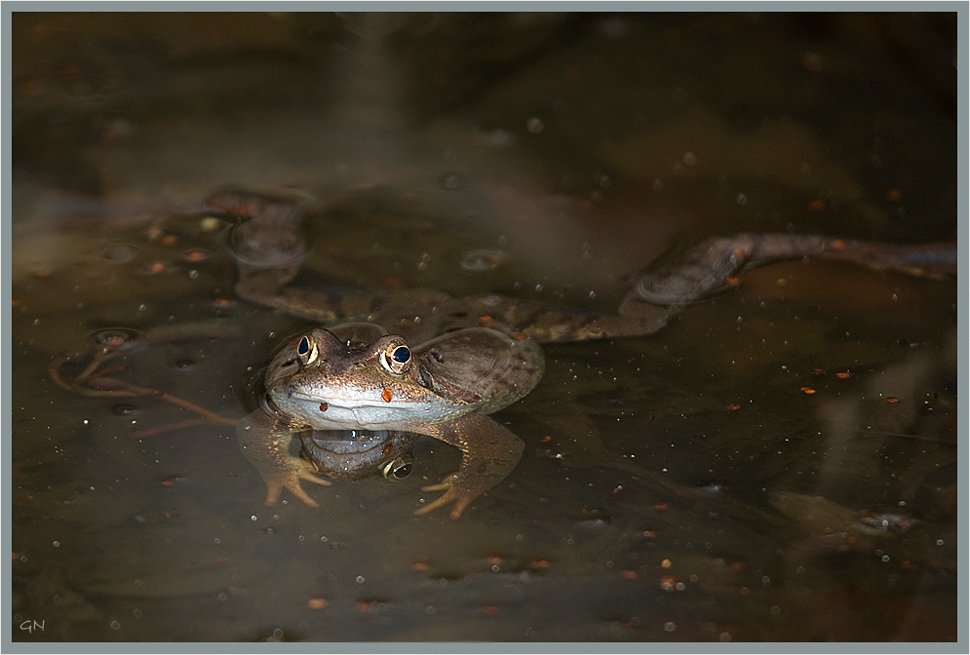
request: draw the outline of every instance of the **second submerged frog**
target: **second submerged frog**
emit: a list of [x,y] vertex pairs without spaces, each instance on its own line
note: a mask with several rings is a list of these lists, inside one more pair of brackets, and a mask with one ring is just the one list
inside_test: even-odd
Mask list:
[[[503,480],[517,466],[524,443],[488,416],[523,397],[536,386],[543,371],[543,355],[536,341],[572,341],[653,334],[691,303],[710,292],[731,283],[733,274],[762,264],[811,256],[851,260],[876,268],[892,268],[918,274],[949,274],[955,267],[955,249],[949,244],[911,247],[842,240],[810,235],[744,234],[708,239],[689,249],[662,268],[641,272],[616,315],[600,314],[496,295],[456,298],[440,291],[420,289],[385,291],[307,290],[288,286],[308,253],[303,233],[304,209],[285,199],[228,190],[208,198],[204,208],[243,219],[229,238],[240,271],[236,291],[241,298],[327,325],[352,322],[329,329],[317,328],[283,347],[267,370],[265,407],[250,413],[236,428],[242,449],[268,486],[266,504],[275,504],[284,487],[312,507],[317,504],[301,487],[302,480],[329,485],[288,449],[293,434],[315,430],[345,430],[368,438],[353,442],[366,457],[335,455],[336,461],[361,460],[369,467],[393,466],[411,443],[400,434],[424,434],[458,447],[463,452],[459,471],[442,484],[424,489],[444,491],[441,497],[418,510],[419,514],[453,503],[451,518],[458,518],[471,501]],[[326,460],[334,451],[306,437],[303,445],[320,472],[336,477]]]

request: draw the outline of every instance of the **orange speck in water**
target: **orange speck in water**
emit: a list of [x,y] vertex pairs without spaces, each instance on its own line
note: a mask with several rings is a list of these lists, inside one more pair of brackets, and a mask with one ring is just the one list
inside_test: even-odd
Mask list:
[[730,411],[736,411],[740,409],[741,407],[740,403],[731,403],[727,405],[727,409]]
[[676,584],[676,579],[672,576],[663,576],[660,580],[660,586],[662,590],[667,591],[674,591]]
[[514,339],[521,341],[522,340],[524,340],[529,337],[524,332],[520,332],[514,335]]
[[501,557],[497,556],[490,556],[487,560],[489,564],[494,566],[502,564],[503,560]]
[[150,265],[149,271],[154,274],[160,273],[165,270],[165,264],[160,261],[155,261]]
[[729,286],[738,286],[740,282],[739,277],[731,275],[724,278],[724,283]]
[[840,379],[846,379],[850,377],[851,375],[850,371],[841,371],[843,372],[838,372],[836,373],[836,377]]
[[16,307],[20,305],[21,303],[22,302],[17,299],[12,299],[12,307]]
[[543,442],[550,442],[552,439],[551,435],[546,435],[541,438],[542,443]]
[[390,289],[402,289],[407,288],[405,284],[399,277],[392,275],[386,275],[382,280],[382,287]]
[[204,260],[206,257],[206,252],[199,250],[191,250],[185,254],[185,259],[190,262],[198,262]]
[[656,538],[657,534],[657,531],[653,529],[643,530],[643,536],[647,538]]
[[324,598],[316,597],[308,600],[307,604],[307,608],[317,610],[322,609],[326,607],[328,603]]
[[386,388],[382,390],[381,397],[385,402],[390,403],[392,399],[393,395],[392,391]]
[[417,561],[412,564],[412,570],[417,571],[427,571],[429,568],[429,563],[424,561]]
[[900,190],[896,189],[891,189],[887,191],[887,199],[893,202],[898,202],[902,201],[902,195]]
[[12,559],[14,560],[18,559],[18,553],[16,552],[12,552]]
[[621,575],[625,578],[629,580],[633,580],[637,579],[637,574],[635,570],[626,569],[621,571]]
[[373,603],[369,601],[358,601],[356,604],[356,610],[361,613],[369,613],[372,611]]
[[214,304],[218,307],[226,307],[231,305],[232,303],[231,299],[227,298],[218,298],[214,300]]
[[227,35],[225,31],[220,29],[213,29],[208,34],[206,39],[209,47],[213,49],[218,49],[224,47],[227,41]]
[[179,240],[177,236],[169,234],[164,236],[161,240],[162,244],[166,246],[173,246],[177,244]]
[[737,572],[742,570],[746,567],[744,563],[737,561],[735,561],[730,564],[730,570]]
[[548,569],[549,563],[546,559],[536,559],[531,562],[529,566],[533,569],[540,570]]
[[160,482],[161,486],[166,487],[171,487],[175,484],[174,480],[170,479],[167,479]]
[[669,569],[672,565],[672,563],[670,559],[663,559],[660,564],[663,569]]
[[891,404],[895,404],[900,402],[899,398],[892,396],[891,396],[887,398],[887,402]]
[[489,322],[493,320],[492,316],[487,315],[483,315],[479,317],[479,322],[484,324]]
[[654,508],[659,511],[666,511],[669,507],[668,503],[664,502],[658,502],[654,504]]
[[808,203],[809,210],[815,213],[819,213],[825,210],[825,202],[820,199],[814,199]]
[[835,239],[830,242],[831,247],[837,250],[843,250],[846,246],[846,242],[842,239]]
[[488,617],[492,617],[496,616],[499,612],[499,606],[490,603],[483,605],[482,610],[483,614]]
[[814,389],[810,387],[806,386],[802,386],[800,390],[804,393],[808,395],[812,395],[812,394],[816,393]]
[[43,83],[37,79],[30,79],[21,84],[20,89],[23,94],[29,97],[40,95],[44,89]]

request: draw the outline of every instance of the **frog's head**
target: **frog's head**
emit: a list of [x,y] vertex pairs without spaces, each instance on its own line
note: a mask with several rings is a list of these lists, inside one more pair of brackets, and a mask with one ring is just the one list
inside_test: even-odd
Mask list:
[[420,370],[406,341],[398,335],[384,335],[366,343],[340,340],[329,330],[317,328],[288,344],[275,356],[268,369],[265,384],[269,398],[280,411],[298,422],[317,429],[358,429],[377,430],[388,429],[413,430],[422,423],[434,422],[455,414],[454,403],[447,401],[421,383]]

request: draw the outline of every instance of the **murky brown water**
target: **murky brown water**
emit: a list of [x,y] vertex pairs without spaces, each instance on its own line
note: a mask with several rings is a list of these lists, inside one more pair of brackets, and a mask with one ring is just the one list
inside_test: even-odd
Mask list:
[[[454,640],[523,641],[955,640],[957,632],[956,284],[828,262],[783,263],[743,275],[741,286],[691,307],[661,333],[641,338],[546,346],[547,374],[533,394],[497,416],[527,443],[516,472],[451,523],[443,512],[415,519],[423,485],[457,467],[458,451],[425,438],[417,442],[415,474],[394,484],[373,480],[309,489],[322,508],[313,510],[292,498],[266,509],[262,482],[237,449],[232,426],[200,425],[164,430],[196,415],[156,397],[85,396],[68,393],[47,374],[56,356],[86,349],[105,328],[151,329],[196,325],[192,338],[149,344],[116,361],[115,379],[175,395],[227,418],[241,418],[245,385],[281,341],[308,324],[233,299],[234,263],[221,244],[227,225],[180,212],[222,184],[296,190],[334,206],[312,226],[315,248],[299,283],[361,287],[429,286],[459,295],[492,291],[613,312],[634,271],[672,246],[735,231],[790,231],[909,243],[956,238],[954,21],[942,16],[661,15],[336,17],[320,15],[87,16],[14,15],[12,345],[12,614],[14,641]],[[504,261],[474,273],[462,257],[475,250],[501,251]],[[710,499],[684,499],[656,485],[657,477],[709,491]],[[60,369],[68,381],[86,365],[77,357]]]

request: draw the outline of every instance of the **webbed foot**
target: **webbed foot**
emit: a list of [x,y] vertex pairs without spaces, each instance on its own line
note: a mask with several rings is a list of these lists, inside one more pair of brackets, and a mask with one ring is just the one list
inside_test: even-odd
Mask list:
[[464,510],[477,495],[462,494],[456,484],[460,475],[455,471],[439,484],[425,486],[420,489],[427,492],[439,491],[446,491],[443,495],[430,503],[414,512],[418,516],[425,514],[454,502],[455,506],[449,517],[454,520],[459,518]]
[[279,462],[280,466],[271,472],[260,470],[260,474],[267,487],[267,496],[265,502],[265,506],[272,506],[277,502],[284,488],[288,490],[307,505],[315,508],[319,506],[302,488],[300,480],[306,480],[322,486],[330,486],[330,482],[317,476],[309,471],[303,461],[297,457],[290,456]]
[[262,409],[256,409],[237,424],[237,437],[244,456],[254,465],[267,487],[265,505],[270,506],[277,502],[283,489],[287,489],[303,502],[312,507],[318,507],[318,503],[311,498],[302,488],[301,481],[305,480],[324,486],[330,486],[330,482],[317,476],[309,470],[309,463],[289,453],[289,449],[294,433],[287,430],[287,426]]
[[450,423],[430,426],[424,433],[461,448],[463,457],[458,472],[452,474],[439,484],[423,487],[422,491],[444,491],[443,495],[416,511],[415,515],[423,515],[441,507],[454,503],[450,516],[452,520],[458,519],[471,502],[506,478],[520,460],[525,444],[506,428],[483,414],[472,412]]

